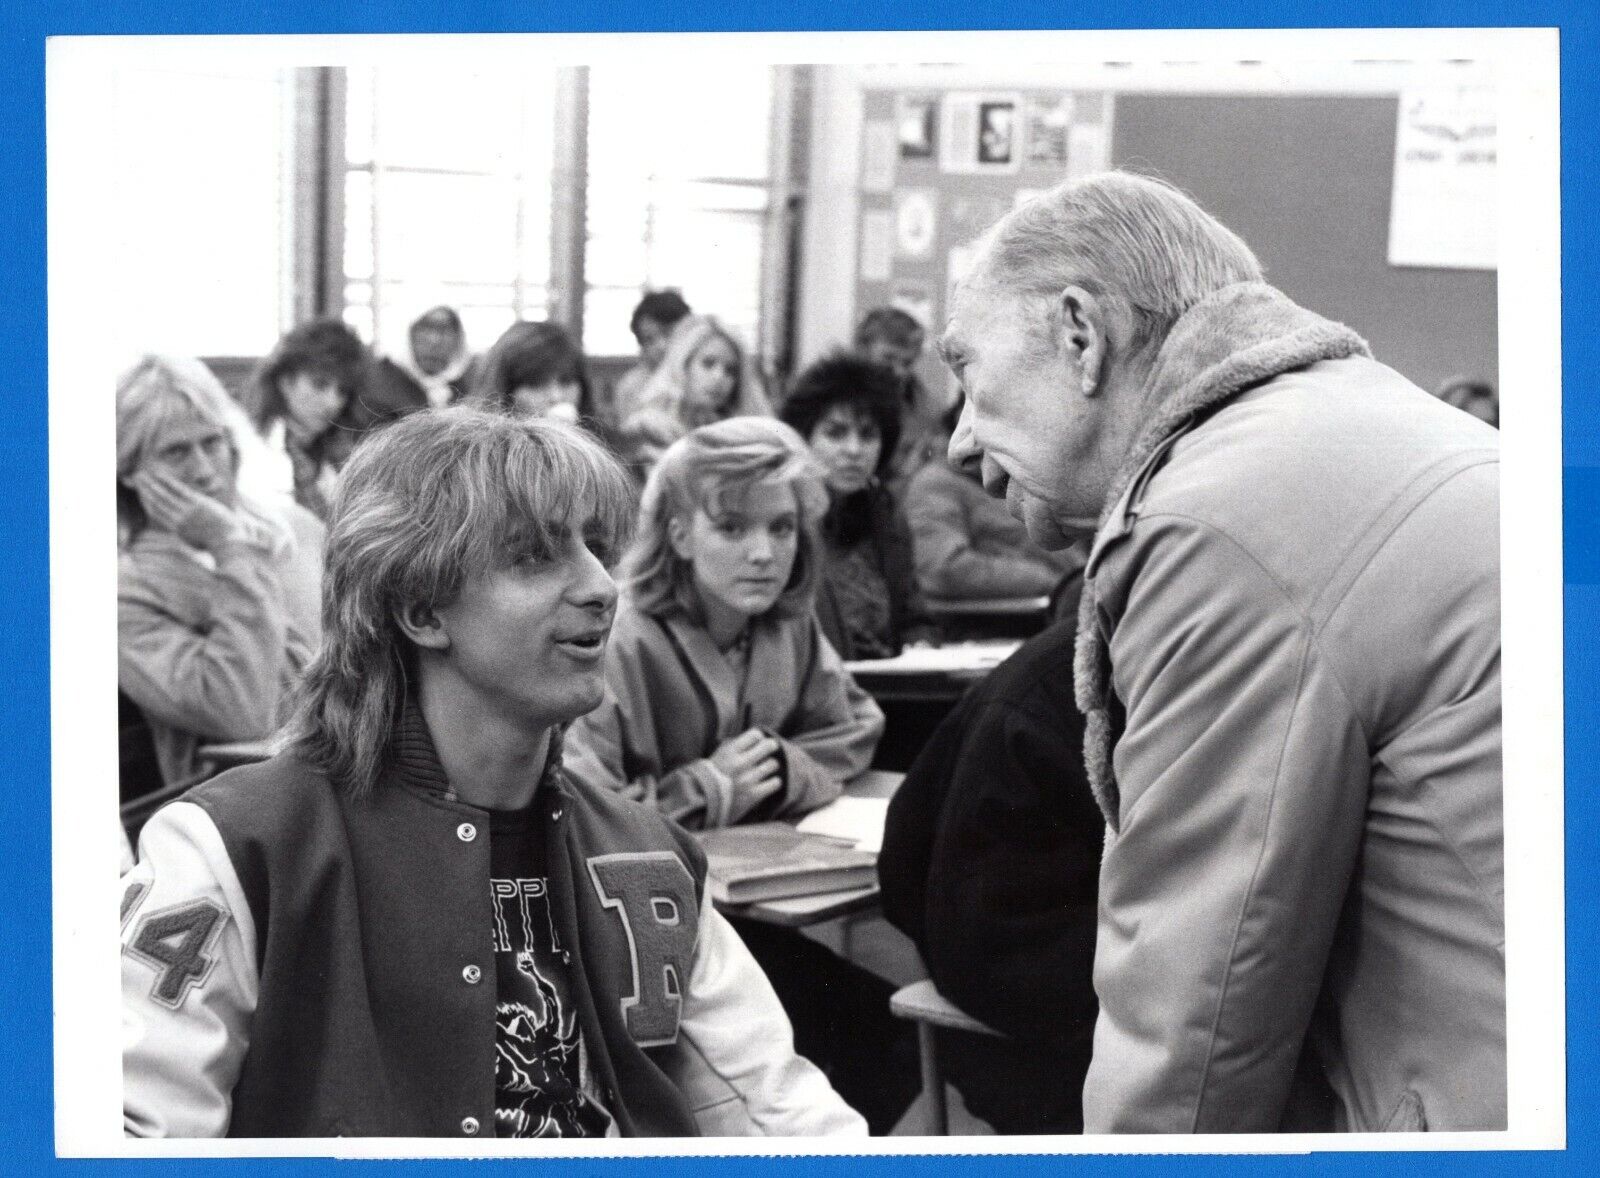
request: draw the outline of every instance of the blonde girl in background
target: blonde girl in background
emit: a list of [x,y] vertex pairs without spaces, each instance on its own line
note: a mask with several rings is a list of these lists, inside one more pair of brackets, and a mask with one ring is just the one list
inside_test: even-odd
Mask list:
[[748,364],[744,350],[730,331],[711,316],[689,315],[672,330],[665,355],[639,395],[638,407],[620,423],[620,442],[623,456],[646,475],[668,446],[696,427],[740,416],[772,416],[772,408]]

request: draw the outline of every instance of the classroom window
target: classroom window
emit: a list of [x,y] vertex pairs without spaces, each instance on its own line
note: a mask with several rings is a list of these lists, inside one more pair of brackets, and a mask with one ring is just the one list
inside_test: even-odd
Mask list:
[[554,68],[531,64],[512,73],[503,69],[357,67],[347,71],[344,264],[344,317],[381,350],[399,350],[410,322],[431,306],[446,303],[460,311],[471,347],[483,351],[515,318],[543,319],[549,310]]
[[629,355],[637,348],[627,326],[634,306],[645,288],[676,287],[696,309],[722,318],[750,348],[756,345],[761,309],[762,246],[770,199],[770,146],[774,72],[768,65],[723,66],[712,74],[684,70],[679,62],[647,67],[634,63],[589,68],[587,219],[583,344],[592,355]]
[[226,73],[198,69],[126,68],[116,71],[110,120],[116,194],[110,205],[116,218],[114,270],[126,291],[118,306],[118,325],[128,349],[205,356],[252,356],[270,349],[289,314],[289,217],[287,191],[292,115],[292,70],[229,66]]

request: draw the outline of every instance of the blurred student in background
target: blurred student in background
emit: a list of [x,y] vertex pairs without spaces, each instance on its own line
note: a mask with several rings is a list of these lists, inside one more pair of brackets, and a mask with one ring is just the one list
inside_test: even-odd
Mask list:
[[638,407],[621,422],[620,433],[623,455],[646,474],[667,447],[698,426],[738,416],[771,416],[771,406],[746,361],[745,351],[730,331],[711,316],[692,315],[682,320],[671,334],[664,357],[640,393]]
[[1499,405],[1498,396],[1493,385],[1486,381],[1472,377],[1458,376],[1446,381],[1435,394],[1443,401],[1498,429],[1499,423]]
[[[1070,570],[1081,563],[1079,548],[1050,553],[1031,542],[1022,523],[1012,516],[1004,503],[986,495],[976,470],[957,470],[941,459],[926,462],[912,478],[907,490],[905,509],[911,530],[918,588],[925,597],[946,600],[1044,596],[1052,593]],[[946,413],[933,443],[943,452],[959,418],[963,402],[959,398]]]
[[565,329],[556,323],[519,321],[507,329],[483,357],[473,395],[484,406],[525,418],[545,417],[570,423],[580,423],[609,441],[611,423],[602,419],[588,374],[585,357]]
[[750,819],[801,814],[838,797],[843,785],[868,769],[884,721],[876,704],[850,679],[810,610],[820,557],[817,529],[827,498],[805,445],[790,429],[768,418],[737,418],[697,429],[668,449],[645,487],[639,536],[623,563],[624,592],[607,653],[607,694],[598,708],[574,722],[567,739],[568,768],[581,779],[617,785],[691,828],[719,827]]
[[322,524],[292,501],[270,506],[239,493],[240,430],[249,429],[221,385],[199,361],[147,355],[117,385],[117,495],[120,535],[118,607],[120,689],[144,713],[164,779],[169,784],[192,776],[200,743],[264,738],[275,731],[287,693],[317,645]]
[[691,308],[676,290],[648,291],[641,299],[631,316],[630,329],[638,344],[641,359],[618,379],[613,394],[613,409],[618,421],[625,420],[636,411],[645,386],[665,356],[669,337],[676,326],[691,314]]
[[903,497],[905,486],[912,475],[931,458],[943,457],[937,449],[937,437],[947,398],[938,397],[914,371],[925,345],[925,329],[914,317],[897,307],[881,306],[868,311],[857,327],[854,340],[855,350],[861,357],[890,369],[895,377],[902,425],[896,445],[890,446],[884,478],[898,497]]
[[[817,527],[828,500],[813,461],[795,432],[770,418],[744,417],[699,427],[667,450],[645,485],[639,534],[621,566],[624,589],[606,656],[606,693],[599,707],[576,720],[566,736],[567,766],[577,779],[651,803],[687,827],[704,828],[803,814],[838,797],[844,785],[868,769],[885,720],[877,704],[849,677],[810,609],[821,555]],[[793,931],[736,919],[734,924],[770,979],[794,1025],[797,1050],[823,1068],[846,1101],[863,1113],[874,1133],[886,1133],[911,1100],[916,1082],[906,1030],[888,1015],[889,986]]]
[[407,348],[396,355],[377,358],[366,388],[351,407],[357,428],[364,429],[421,408],[438,408],[458,402],[472,389],[473,365],[460,315],[452,308],[441,304],[426,311],[409,327]]
[[824,633],[845,660],[893,656],[908,641],[924,636],[920,602],[915,589],[911,534],[900,507],[883,480],[902,428],[898,380],[892,370],[854,355],[839,353],[814,363],[800,374],[783,405],[781,417],[804,438],[823,471],[830,503],[821,527],[826,560],[815,606]]
[[334,478],[362,432],[352,415],[352,405],[365,390],[372,369],[370,352],[353,330],[340,319],[324,318],[301,324],[283,336],[251,378],[250,411],[255,424],[275,448],[280,448],[288,456],[295,499],[322,520],[327,519]]

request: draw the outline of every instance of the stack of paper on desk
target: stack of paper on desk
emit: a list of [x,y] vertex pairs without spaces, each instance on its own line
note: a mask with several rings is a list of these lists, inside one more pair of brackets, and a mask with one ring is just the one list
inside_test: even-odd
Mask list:
[[851,843],[856,849],[876,853],[881,850],[889,799],[845,795],[809,814],[796,825],[799,831],[827,836]]
[[738,904],[847,890],[875,884],[877,852],[857,849],[849,841],[803,831],[783,822],[766,822],[696,832],[696,836],[707,855],[712,899],[723,903]]
[[950,643],[942,646],[907,646],[894,658],[850,661],[844,664],[853,675],[916,674],[940,673],[955,674],[984,672],[998,665],[1018,649],[1021,643],[1016,640]]

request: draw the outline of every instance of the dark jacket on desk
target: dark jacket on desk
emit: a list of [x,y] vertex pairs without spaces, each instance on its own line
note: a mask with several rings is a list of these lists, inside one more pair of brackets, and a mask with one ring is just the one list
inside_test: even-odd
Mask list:
[[914,940],[940,993],[969,1014],[1009,1037],[1009,1041],[968,1039],[950,1053],[951,1073],[972,1111],[1003,1132],[1057,1132],[1081,1130],[1081,1087],[1090,1056],[1097,1006],[1092,983],[1098,876],[1104,821],[1086,781],[1082,752],[1082,717],[1073,705],[1074,624],[1067,620],[1035,637],[971,690],[939,727],[891,803],[879,865],[885,916]]

